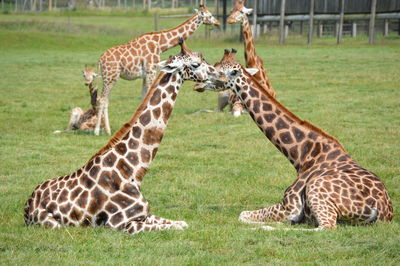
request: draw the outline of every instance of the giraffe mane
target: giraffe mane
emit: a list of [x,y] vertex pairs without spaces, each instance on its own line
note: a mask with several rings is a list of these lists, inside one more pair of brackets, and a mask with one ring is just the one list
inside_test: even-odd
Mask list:
[[173,28],[159,31],[153,32],[151,32],[145,33],[134,39],[135,40],[144,36],[148,35],[152,35],[156,34],[163,33],[175,30],[176,29],[187,23],[189,21],[198,16],[197,12],[196,14],[195,14],[187,19],[185,21]]
[[96,153],[91,157],[89,161],[96,157],[97,156],[102,154],[115,146],[118,142],[122,140],[130,130],[132,125],[134,125],[136,121],[138,121],[139,117],[144,109],[146,108],[149,101],[152,96],[155,89],[159,83],[161,79],[165,77],[168,73],[162,72],[161,72],[158,77],[153,83],[146,96],[142,102],[137,109],[132,118],[121,127],[112,137],[105,146],[104,146]]
[[337,139],[330,135],[320,128],[305,120],[301,119],[292,112],[273,97],[270,94],[258,81],[257,79],[256,79],[248,72],[246,70],[242,65],[241,67],[243,72],[246,73],[247,78],[251,79],[252,82],[259,88],[261,93],[262,93],[270,100],[276,105],[287,113],[290,117],[301,125],[306,127],[311,130],[323,136],[339,145],[339,146],[343,151],[344,149],[342,145]]

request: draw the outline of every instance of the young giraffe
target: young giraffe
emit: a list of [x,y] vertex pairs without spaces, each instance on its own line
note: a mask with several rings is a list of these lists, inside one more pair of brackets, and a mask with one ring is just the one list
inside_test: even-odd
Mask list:
[[[98,109],[97,100],[97,95],[98,89],[94,83],[94,79],[98,76],[95,72],[95,66],[89,67],[85,64],[85,69],[82,73],[85,81],[84,84],[89,87],[89,92],[91,100],[91,104],[92,108],[89,109],[84,112],[80,107],[74,107],[71,111],[69,122],[66,131],[78,130],[82,130],[86,131],[94,129],[97,119],[97,113]],[[101,122],[101,127],[104,128],[104,116]],[[60,133],[65,131],[57,130],[52,133]]]
[[223,59],[215,65],[216,70],[225,73],[228,82],[216,84],[217,87],[231,88],[246,107],[255,123],[272,143],[286,156],[296,169],[298,176],[294,183],[286,189],[282,202],[269,207],[254,211],[245,211],[240,214],[239,220],[245,222],[273,222],[288,221],[292,223],[306,222],[319,225],[316,230],[336,228],[337,220],[363,224],[371,223],[377,220],[386,221],[391,221],[393,217],[393,207],[388,193],[380,179],[373,173],[361,167],[354,161],[337,140],[312,124],[297,117],[276,100],[255,78],[238,63],[234,59],[235,51],[230,52],[226,50]]
[[[145,96],[148,89],[152,84],[155,78],[161,53],[177,45],[179,38],[187,39],[202,24],[215,25],[219,25],[218,20],[214,18],[210,12],[204,5],[200,5],[199,11],[193,16],[180,25],[172,29],[156,32],[146,33],[124,44],[110,48],[101,55],[99,61],[99,67],[103,80],[103,88],[99,103],[98,117],[104,112],[105,128],[107,134],[111,134],[108,115],[108,99],[112,88],[118,79],[121,78],[128,80],[133,80],[139,78],[143,78],[142,98]],[[99,135],[100,129],[100,120],[98,119],[94,131],[95,135]]]
[[149,205],[140,192],[141,183],[145,174],[156,154],[172,111],[180,87],[185,80],[204,82],[217,76],[214,68],[206,63],[200,53],[190,51],[181,41],[181,54],[170,57],[168,61],[163,63],[162,71],[131,120],[122,127],[107,144],[92,157],[87,164],[75,172],[69,175],[52,178],[37,186],[25,206],[25,224],[36,224],[59,228],[65,225],[78,226],[99,226],[103,225],[115,229],[119,229],[133,234],[145,231],[171,229],[184,229],[188,225],[183,221],[174,221],[151,215]]

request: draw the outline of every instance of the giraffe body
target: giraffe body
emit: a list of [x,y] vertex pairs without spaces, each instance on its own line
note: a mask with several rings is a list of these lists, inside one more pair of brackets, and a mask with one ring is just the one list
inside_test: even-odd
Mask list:
[[[157,65],[160,61],[160,54],[165,51],[177,45],[180,38],[187,39],[202,24],[208,24],[219,25],[219,22],[212,15],[205,6],[201,5],[199,11],[193,16],[180,25],[172,29],[158,32],[153,32],[144,34],[134,39],[127,43],[110,48],[101,55],[99,61],[99,67],[103,80],[103,86],[98,113],[98,117],[104,112],[105,124],[105,129],[107,134],[111,134],[108,116],[108,99],[112,88],[120,77],[127,80],[132,80],[140,78],[143,79],[142,98],[144,98],[148,90],[152,84],[156,76],[157,70]],[[95,135],[98,135],[100,130],[100,120],[98,119],[96,124]]]
[[217,70],[224,72],[228,79],[226,83],[215,83],[212,89],[221,88],[231,88],[245,106],[253,120],[269,140],[285,155],[295,168],[298,174],[293,184],[286,189],[282,202],[269,207],[254,211],[245,211],[240,214],[239,220],[250,223],[271,222],[281,222],[300,223],[305,222],[317,225],[319,229],[331,229],[336,227],[337,221],[345,221],[358,224],[365,224],[377,221],[391,221],[393,217],[393,209],[390,197],[382,181],[373,173],[359,166],[344,149],[340,143],[334,138],[308,122],[300,119],[281,104],[248,72],[238,63],[234,59],[235,51],[231,52],[226,50],[223,59],[215,65]]
[[151,214],[148,202],[144,198],[140,190],[142,181],[145,174],[156,154],[175,103],[179,89],[184,80],[203,82],[216,75],[214,68],[207,64],[199,53],[192,52],[182,43],[182,52],[176,56],[172,57],[164,64],[164,70],[153,85],[131,120],[122,127],[107,144],[92,157],[87,164],[72,174],[50,179],[37,186],[25,206],[25,221],[28,225],[35,224],[58,228],[64,226],[104,226],[125,231],[129,233],[137,233],[143,231],[171,229],[184,229],[188,225],[183,221],[174,221],[158,217]]

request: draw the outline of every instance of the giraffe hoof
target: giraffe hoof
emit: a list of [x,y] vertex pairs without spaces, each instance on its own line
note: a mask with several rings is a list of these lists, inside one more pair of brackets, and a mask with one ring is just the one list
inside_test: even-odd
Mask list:
[[234,117],[240,117],[241,116],[241,112],[239,111],[234,111],[233,114]]
[[249,224],[264,224],[266,223],[262,222],[252,220],[250,216],[251,212],[247,211],[242,211],[238,219],[241,222]]
[[175,221],[174,224],[174,228],[178,230],[183,230],[187,228],[188,228],[188,224],[184,221]]

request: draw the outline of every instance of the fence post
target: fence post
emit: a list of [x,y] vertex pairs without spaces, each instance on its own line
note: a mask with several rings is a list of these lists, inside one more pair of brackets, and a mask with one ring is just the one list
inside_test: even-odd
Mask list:
[[371,0],[371,13],[369,25],[369,44],[373,44],[375,41],[375,31],[374,33],[375,24],[376,6],[377,0]]
[[353,20],[352,25],[352,29],[351,33],[353,38],[355,38],[357,35],[357,25]]
[[309,24],[308,41],[309,46],[312,42],[313,30],[314,8],[314,0],[310,0],[310,9],[309,20]]
[[299,34],[302,35],[303,33],[303,21],[300,21],[300,25]]
[[279,42],[280,44],[284,44],[285,42],[284,20],[285,12],[285,0],[281,0],[281,5],[280,18],[279,31],[280,35]]
[[390,20],[386,19],[384,21],[384,34],[382,35],[387,36],[389,32],[389,21]]
[[253,1],[253,32],[254,38],[257,38],[257,1],[255,1],[257,0]]
[[227,12],[227,0],[223,0],[223,13],[222,17],[223,23],[223,31],[226,32],[226,28]]
[[339,44],[341,42],[343,30],[343,26],[344,10],[344,4],[345,0],[341,0],[340,4],[341,4],[340,8],[341,8],[340,12],[339,29],[337,37],[337,44]]
[[323,29],[323,25],[321,21],[318,21],[317,33],[317,37],[320,38],[322,35]]

